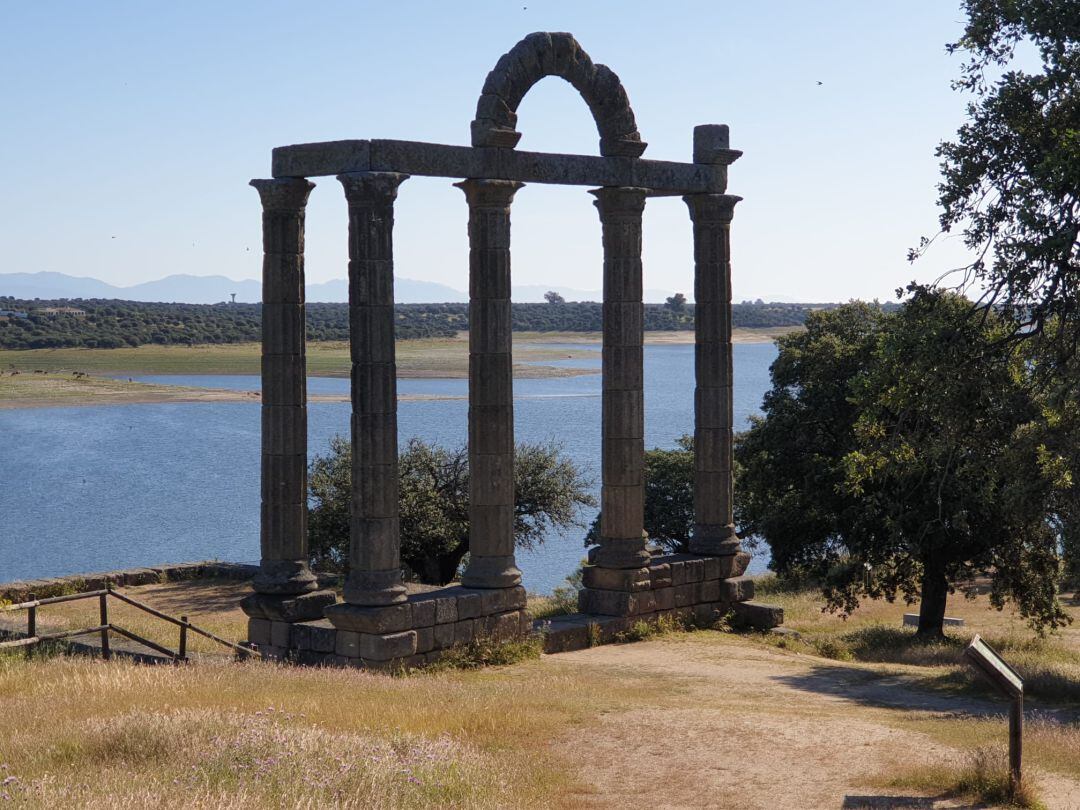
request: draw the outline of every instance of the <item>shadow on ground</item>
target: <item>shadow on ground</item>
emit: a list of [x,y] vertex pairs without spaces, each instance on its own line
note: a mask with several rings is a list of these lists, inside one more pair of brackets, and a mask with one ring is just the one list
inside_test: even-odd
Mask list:
[[1004,715],[1007,711],[1007,704],[960,695],[933,692],[920,687],[902,676],[880,674],[856,667],[822,663],[813,665],[809,672],[773,676],[773,680],[791,688],[874,707],[946,713],[960,712],[970,715],[987,716]]
[[[892,796],[847,795],[840,807],[846,810],[931,810],[939,806],[940,802],[947,801],[947,797]],[[951,803],[947,806],[956,810],[978,810],[986,805],[956,804]]]

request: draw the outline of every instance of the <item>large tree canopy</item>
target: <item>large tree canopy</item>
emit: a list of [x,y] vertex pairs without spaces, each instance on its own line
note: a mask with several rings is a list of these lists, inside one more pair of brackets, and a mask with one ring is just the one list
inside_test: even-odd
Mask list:
[[[943,233],[961,229],[966,243],[978,258],[966,269],[965,286],[983,296],[981,303],[1015,318],[1011,335],[1044,335],[1047,325],[1059,320],[1060,328],[1053,330],[1058,356],[1071,357],[1080,338],[1080,33],[1080,2],[1076,0],[963,0],[968,19],[962,37],[947,48],[968,57],[954,86],[974,97],[967,109],[967,121],[952,140],[939,146],[943,179],[939,185],[940,223]],[[924,239],[913,259],[932,241]]]
[[811,573],[823,579],[828,606],[849,613],[863,596],[921,600],[919,633],[941,634],[947,595],[955,585],[985,574],[992,580],[992,601],[999,607],[1011,599],[1036,628],[1054,627],[1066,619],[1056,600],[1059,577],[1059,519],[1075,501],[1069,455],[1062,448],[1076,445],[1080,436],[1063,406],[1076,410],[1068,396],[1056,404],[1035,393],[1028,379],[1038,366],[1037,358],[1019,356],[1000,340],[1009,327],[991,312],[984,318],[970,318],[970,301],[951,294],[920,293],[898,313],[885,314],[866,304],[853,304],[809,318],[807,332],[783,337],[761,417],[737,441],[736,456],[742,470],[737,483],[737,518],[744,533],[762,537],[771,546],[773,568],[782,573]]

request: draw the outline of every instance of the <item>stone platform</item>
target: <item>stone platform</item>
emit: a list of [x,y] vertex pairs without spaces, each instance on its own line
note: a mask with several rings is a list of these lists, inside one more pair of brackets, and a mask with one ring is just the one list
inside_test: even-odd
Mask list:
[[770,629],[783,623],[783,611],[779,607],[753,602],[754,580],[744,575],[751,555],[742,552],[722,558],[688,554],[655,555],[648,566],[637,569],[612,569],[586,565],[582,574],[586,587],[579,592],[580,613],[533,621],[526,612],[526,593],[523,587],[476,589],[456,585],[412,595],[404,602],[394,605],[361,608],[341,602],[324,607],[324,618],[305,621],[287,621],[265,616],[249,618],[249,640],[269,658],[306,665],[353,666],[377,669],[418,668],[435,662],[451,647],[466,645],[481,637],[505,642],[537,633],[544,636],[544,652],[557,653],[616,641],[638,623],[668,619],[707,627],[726,617],[736,626]]
[[420,667],[434,662],[450,647],[468,644],[479,638],[489,637],[502,641],[524,637],[532,631],[533,623],[525,611],[526,595],[524,588],[471,589],[456,585],[411,595],[406,602],[382,607],[359,608],[342,602],[326,607],[324,620],[290,622],[249,618],[249,642],[257,645],[266,657],[309,665],[354,666],[379,669]]

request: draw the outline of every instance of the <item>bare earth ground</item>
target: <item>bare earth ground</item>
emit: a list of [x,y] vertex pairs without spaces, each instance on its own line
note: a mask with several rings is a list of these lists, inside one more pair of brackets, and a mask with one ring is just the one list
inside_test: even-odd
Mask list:
[[[634,712],[608,714],[560,739],[559,748],[570,760],[580,762],[579,777],[587,786],[569,799],[568,806],[595,807],[833,808],[878,807],[965,807],[962,802],[899,793],[874,787],[876,778],[899,764],[929,763],[957,757],[958,752],[902,725],[906,720],[961,711],[985,712],[997,708],[982,702],[936,696],[906,687],[895,679],[877,680],[872,670],[808,656],[792,656],[759,647],[744,639],[710,632],[652,642],[602,647],[558,656],[559,661],[602,670],[630,670],[640,676],[651,672],[682,692],[684,708],[643,708]],[[1050,808],[1080,808],[1080,782],[1041,772],[1034,777],[1043,799]]]
[[[940,808],[972,806],[956,801],[880,786],[899,767],[958,761],[963,752],[923,731],[934,724],[962,723],[956,713],[991,716],[1004,730],[1003,706],[987,699],[919,688],[903,667],[838,661],[776,649],[755,637],[703,631],[625,645],[613,645],[543,658],[540,662],[490,671],[487,676],[537,690],[553,676],[581,684],[610,684],[612,703],[586,706],[583,719],[557,727],[549,738],[521,744],[548,759],[565,775],[550,804],[566,808],[698,808]],[[174,615],[183,613],[228,638],[242,638],[245,619],[236,606],[247,586],[229,582],[191,582],[127,589],[132,595]],[[1048,808],[1080,808],[1080,783],[1066,776],[1029,767],[1028,774]],[[50,627],[93,622],[94,605],[76,603],[42,610],[39,623]],[[119,608],[113,620],[173,647],[173,630],[156,628],[131,609]],[[196,651],[215,652],[213,645],[197,642]],[[628,683],[640,684],[627,694]]]

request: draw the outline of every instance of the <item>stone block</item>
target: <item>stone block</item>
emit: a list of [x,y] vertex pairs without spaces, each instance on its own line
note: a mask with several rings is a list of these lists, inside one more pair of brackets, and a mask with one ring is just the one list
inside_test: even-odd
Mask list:
[[[652,596],[650,592],[634,593],[593,589],[586,588],[579,592],[579,611],[584,614],[595,614],[611,616],[634,616],[644,611],[643,597]],[[654,605],[656,600],[653,598],[649,601]]]
[[453,643],[457,645],[463,645],[471,643],[476,636],[476,622],[481,620],[470,619],[457,622],[453,624],[454,630],[454,639]]
[[458,601],[456,597],[446,597],[435,599],[436,611],[436,624],[442,624],[451,623],[458,620],[457,603]]
[[614,569],[588,565],[583,568],[583,583],[585,587],[606,590],[633,592],[649,590],[651,585],[650,572],[649,568],[623,569]]
[[720,597],[723,601],[732,602],[741,602],[753,599],[755,591],[755,584],[753,578],[746,576],[742,576],[719,581],[720,587]]
[[326,656],[324,660],[325,665],[335,667],[342,668],[348,666],[351,661],[357,659],[347,657],[342,655],[332,654]]
[[303,623],[296,623],[291,625],[292,630],[288,646],[292,649],[299,651],[311,649],[311,636],[309,626]]
[[248,623],[248,641],[256,645],[261,648],[271,644],[271,621],[266,619],[254,618],[249,618]]
[[336,635],[335,652],[338,656],[342,656],[348,658],[357,658],[360,653],[360,633],[351,631],[338,629]]
[[125,583],[128,587],[151,584],[155,584],[160,581],[158,572],[148,568],[138,568],[129,570],[125,572]]
[[710,627],[723,618],[725,614],[724,607],[724,603],[712,602],[710,603],[700,603],[694,606],[694,619],[696,624],[700,626]]
[[655,590],[664,588],[668,588],[672,586],[671,565],[666,563],[650,565],[649,569],[651,588]]
[[418,653],[425,653],[429,652],[435,648],[435,631],[433,626],[416,628],[416,647]]
[[359,634],[359,656],[366,661],[389,661],[393,659],[404,658],[417,654],[417,635],[415,630],[410,630],[403,632],[377,635],[365,633]]
[[448,624],[435,625],[433,629],[435,649],[444,649],[454,645],[456,632],[454,623],[446,623]]
[[686,574],[686,582],[690,583],[701,582],[704,578],[704,562],[702,558],[687,559],[684,563]]
[[521,636],[521,613],[517,610],[488,617],[487,634],[499,642],[509,641]]
[[748,568],[752,556],[749,552],[739,551],[737,553],[714,558],[710,558],[718,561],[720,568],[720,579],[727,579],[742,576]]
[[[525,608],[527,604],[527,592],[523,586],[518,585],[511,588],[507,588],[505,596],[506,602],[505,606],[507,610],[520,610]],[[460,602],[459,604],[459,612],[460,610]]]
[[721,596],[721,580],[704,580],[698,584],[698,596],[697,601],[705,603],[720,601]]
[[686,583],[674,587],[675,595],[675,605],[677,609],[691,605],[696,601],[697,591],[694,583]]
[[587,623],[579,616],[574,618],[568,617],[557,617],[545,623],[544,630],[544,652],[549,654],[587,648],[590,638]]
[[412,604],[409,602],[377,607],[361,607],[341,602],[325,610],[326,617],[339,629],[372,634],[383,634],[403,631],[412,627]]
[[323,620],[318,622],[314,622],[308,625],[308,630],[310,637],[310,648],[313,652],[326,653],[333,653],[335,650],[337,630],[327,621]]
[[286,622],[274,621],[271,624],[271,645],[276,647],[289,648],[292,646],[292,638],[291,633],[292,625]]
[[323,590],[297,595],[279,595],[255,593],[250,594],[241,601],[241,608],[248,616],[286,622],[304,622],[323,618],[325,610],[336,603],[336,594],[330,590]]
[[421,594],[419,598],[415,597],[410,600],[412,607],[411,616],[412,624],[413,628],[430,627],[436,623],[436,603],[434,599],[424,599]]
[[671,574],[671,581],[673,586],[679,586],[684,585],[687,581],[685,563],[681,560],[675,560],[669,563]]
[[481,590],[482,600],[482,614],[488,616],[506,611],[506,589],[499,588]]
[[476,618],[482,615],[483,611],[483,601],[482,592],[478,591],[470,591],[464,590],[457,596],[457,618],[461,620]]
[[675,603],[675,591],[673,587],[663,587],[652,591],[655,601],[655,606],[658,611],[674,609]]
[[732,623],[740,627],[749,627],[762,630],[767,630],[782,625],[784,618],[783,607],[750,601],[732,603],[730,609],[733,615]]

